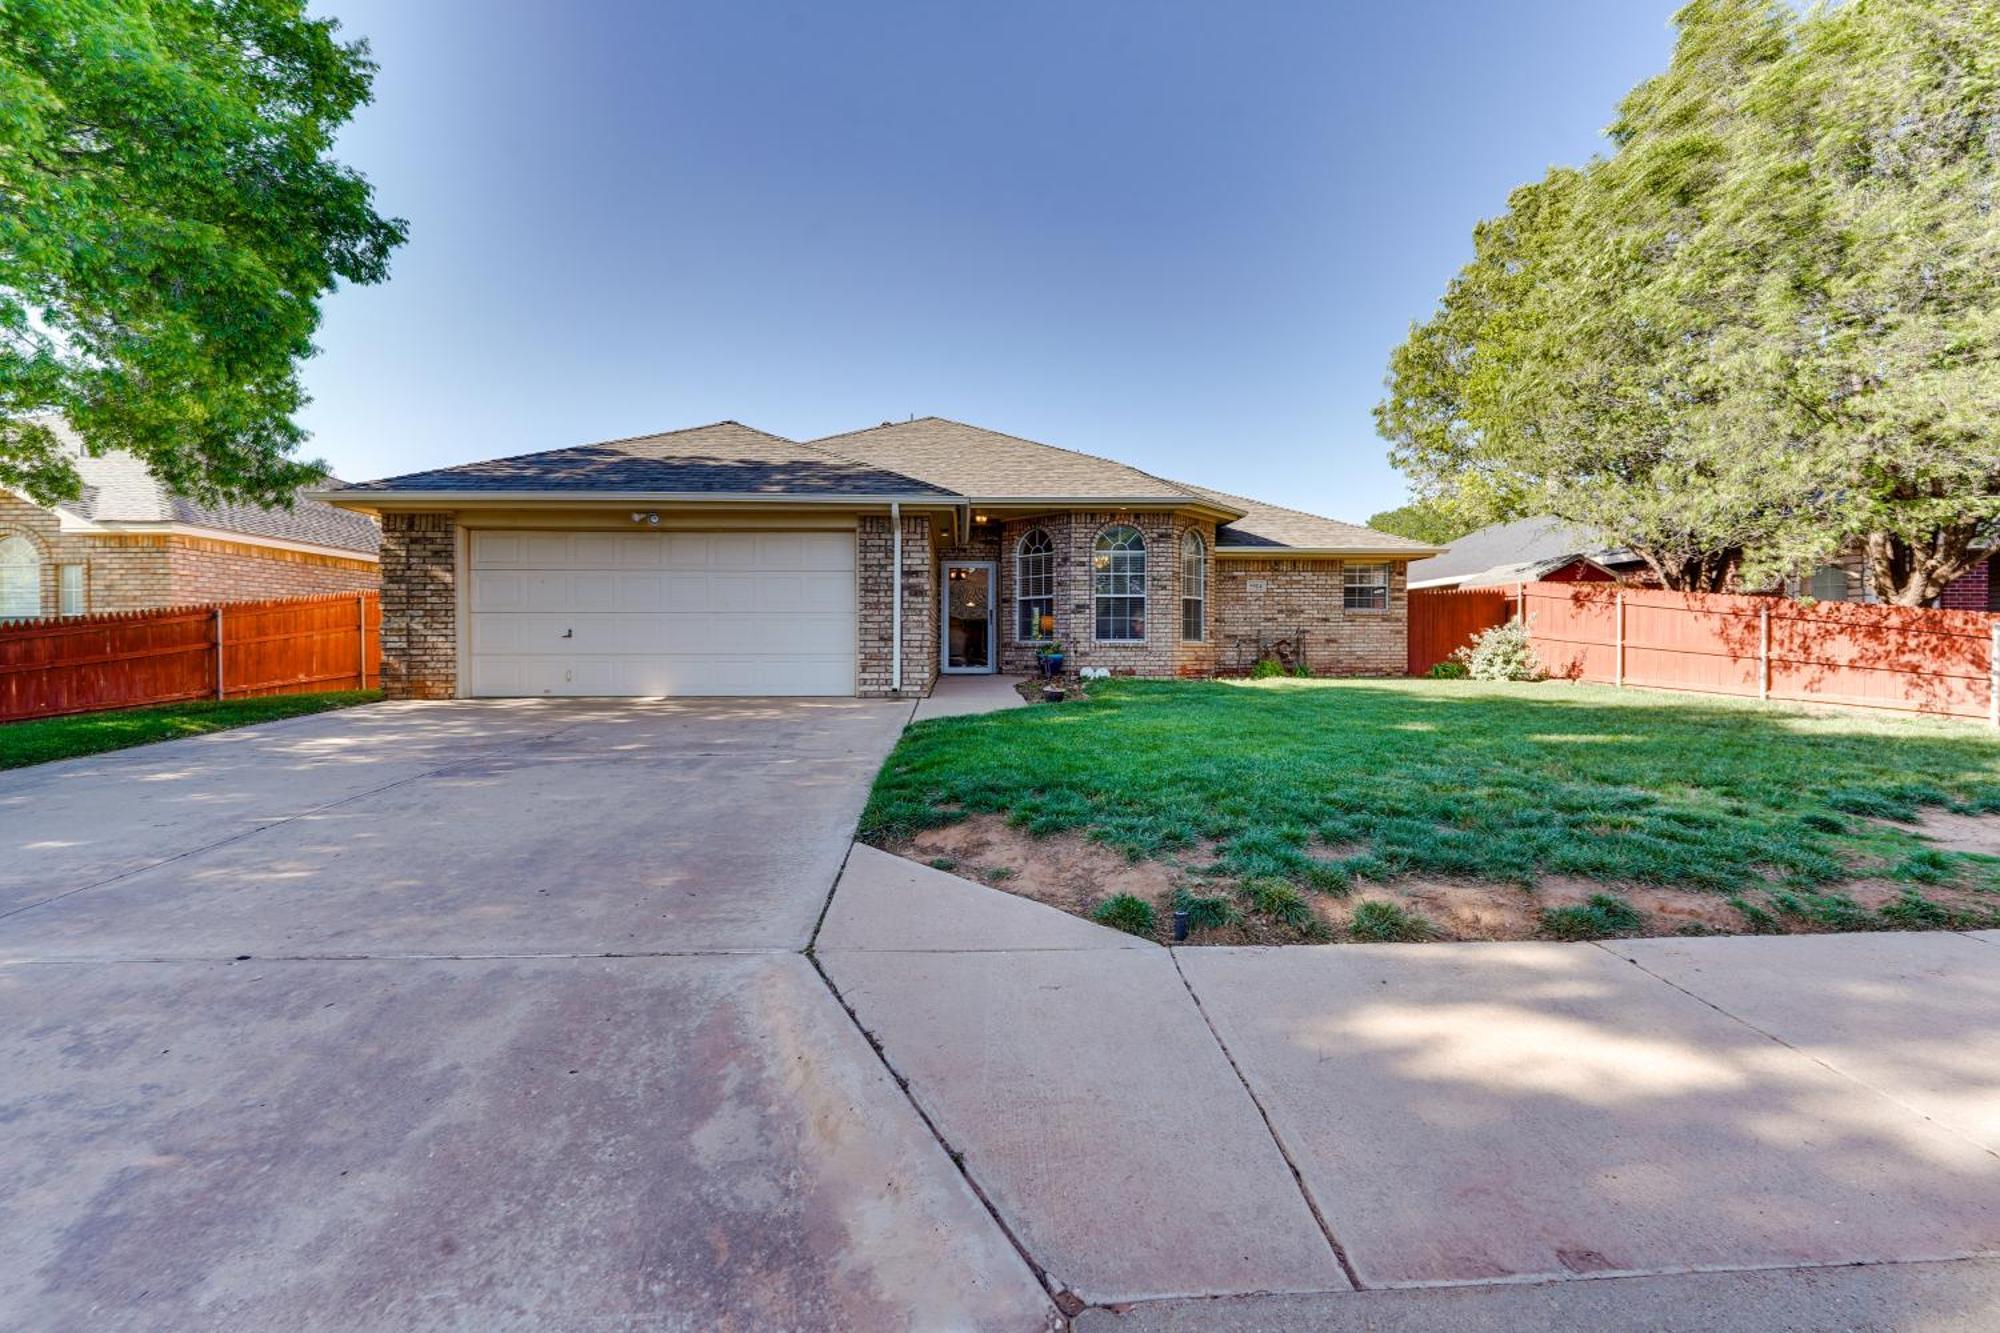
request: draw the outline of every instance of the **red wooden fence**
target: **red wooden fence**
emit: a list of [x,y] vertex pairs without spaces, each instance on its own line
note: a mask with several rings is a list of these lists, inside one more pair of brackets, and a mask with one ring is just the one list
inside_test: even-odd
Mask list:
[[1529,584],[1523,591],[1530,636],[1545,668],[1554,676],[1613,684],[1923,712],[2000,721],[2000,618],[1980,612],[1832,602],[1804,603],[1782,598],[1680,593],[1593,585]]
[[1412,675],[1422,675],[1469,643],[1477,633],[1505,622],[1511,615],[1510,590],[1500,588],[1471,589],[1419,589],[1408,592],[1407,671]]
[[381,615],[378,594],[368,593],[184,607],[0,624],[0,722],[189,700],[374,688],[379,681]]
[[2000,727],[2000,618],[1988,613],[1852,603],[1804,603],[1784,598],[1682,593],[1593,583],[1534,583],[1518,589],[1418,590],[1409,593],[1409,671],[1420,675],[1483,630],[1508,621],[1524,602],[1531,640],[1544,667],[1555,677],[1600,683],[1984,718]]

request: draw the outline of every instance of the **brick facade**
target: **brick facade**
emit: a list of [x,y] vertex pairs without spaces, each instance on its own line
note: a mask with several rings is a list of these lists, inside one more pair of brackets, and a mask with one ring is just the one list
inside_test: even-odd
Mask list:
[[63,532],[56,512],[0,492],[0,536],[23,535],[37,546],[43,561],[41,615],[55,616],[60,612],[57,567],[76,563],[84,566],[85,613],[102,613],[215,602],[245,601],[374,590],[381,582],[375,561],[274,548],[250,543],[169,533]]
[[[857,529],[858,623],[858,693],[866,698],[894,695],[891,650],[894,622],[892,607],[893,532],[888,516],[862,516]],[[927,693],[938,672],[938,626],[936,568],[930,523],[926,517],[906,517],[902,520],[903,666],[901,689],[906,696]]]
[[[1069,668],[1104,667],[1119,675],[1199,677],[1251,667],[1261,649],[1303,632],[1306,662],[1317,675],[1396,675],[1405,667],[1407,624],[1406,565],[1391,561],[1390,606],[1384,611],[1343,610],[1344,561],[1326,558],[1216,557],[1214,523],[1175,512],[1079,511],[976,525],[966,542],[937,544],[927,515],[903,519],[903,695],[925,694],[938,677],[943,561],[988,561],[994,565],[999,668],[1010,673],[1034,672],[1037,641],[1020,633],[1015,562],[1021,538],[1036,527],[1048,534],[1055,548],[1054,637],[1065,645]],[[457,689],[456,523],[451,513],[388,513],[383,517],[382,576],[384,687],[393,698],[449,698]],[[857,519],[858,693],[866,698],[892,696],[891,526],[887,515],[862,515]],[[1099,533],[1118,523],[1138,528],[1146,542],[1146,640],[1138,644],[1096,641],[1092,554]],[[1192,531],[1206,550],[1207,588],[1203,638],[1183,640],[1181,542]]]
[[382,685],[389,699],[447,699],[456,696],[457,654],[456,520],[451,513],[384,513],[381,553]]
[[1984,612],[2000,610],[2000,601],[1996,601],[1994,594],[2000,591],[2000,580],[1995,580],[1993,566],[1997,557],[1987,557],[1944,588],[1937,604],[1944,608]]
[[1227,670],[1253,666],[1260,650],[1277,640],[1304,637],[1306,665],[1317,675],[1362,676],[1403,674],[1407,664],[1407,564],[1390,561],[1389,605],[1386,611],[1344,610],[1345,561],[1331,558],[1230,557],[1217,562],[1213,593],[1219,668]]

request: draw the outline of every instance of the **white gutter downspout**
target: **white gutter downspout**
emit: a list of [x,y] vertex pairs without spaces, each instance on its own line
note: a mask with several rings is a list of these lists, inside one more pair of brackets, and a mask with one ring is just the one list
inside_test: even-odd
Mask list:
[[892,528],[892,655],[891,674],[892,692],[899,695],[902,688],[902,540],[899,503],[892,501],[890,505]]

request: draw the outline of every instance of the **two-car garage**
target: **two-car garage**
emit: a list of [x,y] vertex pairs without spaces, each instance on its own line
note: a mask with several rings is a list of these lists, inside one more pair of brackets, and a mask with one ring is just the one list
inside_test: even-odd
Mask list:
[[853,531],[539,531],[492,529],[467,532],[469,693],[476,696],[853,695],[857,683],[856,541]]

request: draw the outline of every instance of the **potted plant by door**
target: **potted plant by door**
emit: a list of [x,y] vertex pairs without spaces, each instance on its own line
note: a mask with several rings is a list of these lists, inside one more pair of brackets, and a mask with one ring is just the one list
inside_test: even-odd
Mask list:
[[1051,679],[1061,674],[1065,659],[1063,647],[1059,641],[1049,640],[1037,646],[1037,659],[1043,675]]

